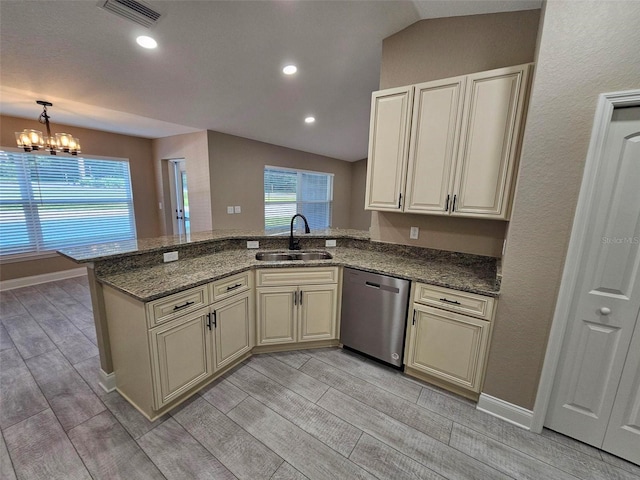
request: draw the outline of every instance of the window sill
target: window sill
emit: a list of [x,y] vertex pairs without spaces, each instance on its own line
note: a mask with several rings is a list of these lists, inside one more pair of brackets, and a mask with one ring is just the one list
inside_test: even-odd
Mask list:
[[53,251],[46,251],[48,252],[26,253],[22,254],[4,255],[0,255],[0,264],[6,264],[22,262],[26,261],[35,260],[58,257],[60,256],[57,252]]

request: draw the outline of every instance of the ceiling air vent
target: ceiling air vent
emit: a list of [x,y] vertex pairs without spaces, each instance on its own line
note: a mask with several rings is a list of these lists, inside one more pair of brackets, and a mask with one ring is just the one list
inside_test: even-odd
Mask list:
[[155,26],[161,17],[161,13],[155,10],[148,4],[135,0],[102,0],[99,5],[104,9],[121,17],[134,22],[148,28]]

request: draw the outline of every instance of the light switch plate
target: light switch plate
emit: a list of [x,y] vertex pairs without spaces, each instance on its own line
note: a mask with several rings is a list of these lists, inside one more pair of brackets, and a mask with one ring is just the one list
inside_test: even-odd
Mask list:
[[411,227],[410,230],[410,239],[418,239],[419,235],[419,227]]
[[238,214],[241,213],[241,206],[234,206],[234,213]]
[[247,241],[247,248],[250,249],[258,249],[259,247],[259,241]]
[[334,239],[327,239],[325,242],[325,247],[336,247],[336,240]]
[[227,214],[234,214],[234,207],[232,206],[227,206]]
[[172,252],[168,252],[163,255],[164,262],[168,262],[177,261],[178,259],[178,251],[174,251]]

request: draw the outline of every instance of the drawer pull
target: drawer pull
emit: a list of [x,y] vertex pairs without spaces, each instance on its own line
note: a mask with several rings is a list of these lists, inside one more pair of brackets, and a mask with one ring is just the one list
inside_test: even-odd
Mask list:
[[461,303],[457,301],[447,300],[449,299],[444,298],[440,298],[440,302],[441,301],[451,304],[457,305],[461,305]]
[[244,285],[240,283],[232,286],[229,286],[226,288],[227,292],[233,290],[242,286]]
[[188,301],[183,304],[174,306],[173,311],[179,310],[195,303],[194,301]]

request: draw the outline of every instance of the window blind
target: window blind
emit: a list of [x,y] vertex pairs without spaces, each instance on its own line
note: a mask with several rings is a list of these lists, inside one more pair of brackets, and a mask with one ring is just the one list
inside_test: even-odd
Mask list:
[[0,254],[7,255],[49,251],[72,246],[131,239],[135,238],[135,226],[133,202],[128,161],[18,153],[0,150]]
[[264,178],[265,230],[284,230],[289,228],[292,216],[299,212],[307,218],[310,229],[324,229],[331,226],[331,215],[333,195],[333,174],[281,168],[265,167]]

